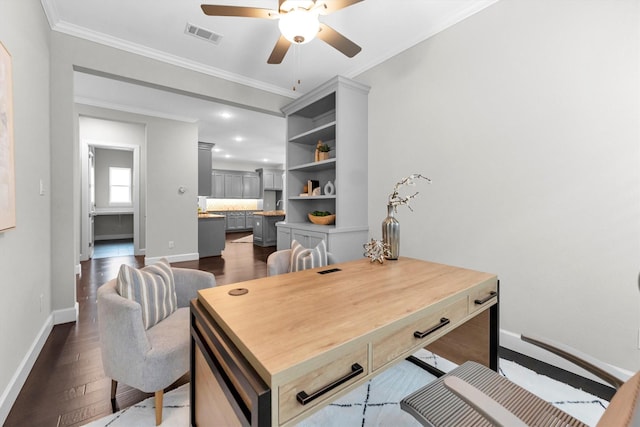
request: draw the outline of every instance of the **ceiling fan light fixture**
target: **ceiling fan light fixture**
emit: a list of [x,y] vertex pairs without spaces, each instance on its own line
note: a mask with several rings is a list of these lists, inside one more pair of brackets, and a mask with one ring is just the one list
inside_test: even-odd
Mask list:
[[316,12],[300,8],[296,8],[281,16],[279,20],[279,28],[283,36],[292,43],[301,44],[306,44],[315,38],[319,31],[320,26],[318,16]]

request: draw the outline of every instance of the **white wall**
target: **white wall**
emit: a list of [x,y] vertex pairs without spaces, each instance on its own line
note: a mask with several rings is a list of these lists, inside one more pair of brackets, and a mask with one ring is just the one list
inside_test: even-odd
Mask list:
[[[288,98],[195,72],[109,47],[56,32],[51,32],[51,96],[55,104],[51,111],[52,179],[52,221],[58,225],[52,231],[52,238],[60,249],[52,255],[52,303],[54,308],[63,309],[74,305],[75,266],[79,256],[79,245],[80,179],[77,107],[74,103],[73,74],[74,68],[172,88],[213,98],[221,101],[239,105],[246,105],[254,109],[279,113],[281,106],[291,101]],[[170,153],[160,151],[155,159],[170,163]],[[161,235],[156,238],[166,249],[168,242],[167,236]],[[148,252],[151,241],[147,238],[147,256],[157,256],[161,251]],[[176,171],[171,171],[172,178],[185,181]],[[161,221],[153,224],[165,227],[172,222]],[[193,233],[197,232],[197,223],[194,218]],[[197,167],[193,167],[194,179],[197,179]],[[147,221],[147,234],[152,232]],[[152,174],[148,174],[148,180],[154,180]],[[159,175],[161,181],[168,177]],[[194,148],[194,160],[198,156]],[[148,197],[152,197],[149,186]]]
[[[77,105],[81,120],[82,138],[95,143],[106,142],[141,145],[141,231],[141,240],[144,245],[146,258],[168,257],[172,262],[197,257],[197,124],[188,123],[84,105]],[[183,195],[177,191],[180,186],[185,187],[186,191]],[[169,248],[169,241],[174,241],[174,248]]]
[[198,259],[197,212],[198,133],[197,124],[180,122],[163,119],[149,119],[147,131],[148,144],[147,157],[147,216],[146,221],[147,233],[146,242],[147,246],[145,263],[150,264],[151,259],[166,256],[171,261],[189,260]]
[[[17,227],[0,234],[0,342],[0,425],[4,422],[10,408],[52,326],[51,297],[51,247],[50,196],[51,192],[50,171],[49,100],[49,57],[48,26],[39,2],[27,1],[0,0],[0,41],[12,55],[14,110],[14,120]],[[44,186],[44,196],[39,195],[40,179]]]
[[417,184],[420,194],[413,204],[414,213],[401,208],[401,254],[496,273],[501,280],[501,327],[511,332],[532,332],[564,342],[612,364],[636,372],[640,367],[638,332],[640,325],[640,296],[638,285],[640,250],[640,209],[639,2],[634,0],[503,0],[428,40],[361,75],[358,79],[372,86],[369,99],[369,217],[372,237],[380,238],[386,199],[396,181],[416,171],[433,178],[433,185]]

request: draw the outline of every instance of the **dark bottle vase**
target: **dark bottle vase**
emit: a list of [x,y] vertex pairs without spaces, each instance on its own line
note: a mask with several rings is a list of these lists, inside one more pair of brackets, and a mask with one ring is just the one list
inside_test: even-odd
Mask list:
[[385,258],[389,260],[395,260],[399,258],[400,236],[400,226],[398,221],[395,217],[395,208],[389,203],[387,207],[388,214],[382,224],[382,235],[383,243],[386,244],[389,251],[389,255],[385,255]]

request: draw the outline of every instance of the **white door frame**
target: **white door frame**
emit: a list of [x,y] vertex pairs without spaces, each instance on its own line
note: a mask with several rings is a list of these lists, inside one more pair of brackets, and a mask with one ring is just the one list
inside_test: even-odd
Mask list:
[[134,255],[144,255],[144,249],[140,247],[140,214],[140,146],[135,144],[113,143],[88,139],[84,139],[80,141],[82,171],[81,169],[81,229],[80,256],[80,261],[87,261],[93,249],[88,245],[92,239],[89,237],[90,229],[90,205],[88,166],[89,147],[129,151],[133,152],[132,196],[133,200],[133,217],[134,239]]

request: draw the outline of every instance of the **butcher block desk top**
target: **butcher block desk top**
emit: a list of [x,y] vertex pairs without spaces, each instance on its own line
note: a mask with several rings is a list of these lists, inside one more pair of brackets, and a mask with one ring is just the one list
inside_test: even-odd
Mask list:
[[[272,387],[298,376],[301,371],[295,368],[311,363],[321,365],[324,358],[336,357],[336,352],[366,344],[391,325],[407,324],[427,307],[436,311],[455,300],[465,297],[476,289],[496,285],[497,277],[491,274],[403,257],[398,260],[388,261],[381,264],[364,259],[295,273],[268,277],[199,291],[199,299],[213,318],[257,371],[264,381]],[[228,295],[233,288],[246,288],[249,292],[240,296]],[[324,274],[317,273],[337,266],[341,271]]]

